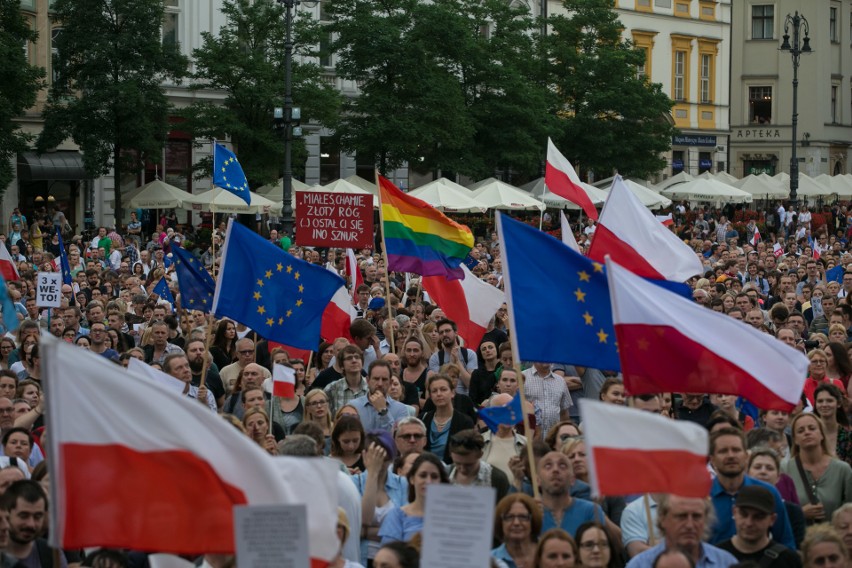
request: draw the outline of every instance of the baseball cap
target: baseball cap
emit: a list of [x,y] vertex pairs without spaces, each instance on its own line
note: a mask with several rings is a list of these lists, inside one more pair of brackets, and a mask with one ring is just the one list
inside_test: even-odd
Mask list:
[[769,514],[775,513],[775,500],[771,492],[764,487],[755,485],[742,487],[736,497],[734,505],[737,507],[745,507],[754,509]]

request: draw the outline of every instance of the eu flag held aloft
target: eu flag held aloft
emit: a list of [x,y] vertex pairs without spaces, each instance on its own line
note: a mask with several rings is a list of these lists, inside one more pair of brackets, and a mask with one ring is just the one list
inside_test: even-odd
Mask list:
[[518,393],[509,403],[503,406],[481,408],[477,412],[480,418],[492,432],[497,432],[499,425],[514,426],[523,421],[523,417],[520,393]]
[[58,237],[58,245],[60,253],[59,258],[59,265],[62,275],[63,284],[72,285],[73,279],[67,254],[61,233],[61,228],[57,227],[56,234]]
[[169,288],[164,276],[153,289],[153,293],[157,295],[162,300],[168,302],[174,309],[174,299]]
[[251,328],[266,339],[302,349],[316,350],[320,337],[322,315],[336,291],[345,284],[342,278],[322,267],[305,262],[284,251],[242,225],[230,220],[222,257],[222,266],[214,297],[214,314],[218,317],[229,317]]
[[241,166],[234,153],[218,143],[214,143],[214,153],[213,184],[230,192],[245,201],[248,206],[251,202],[249,186],[245,175]]
[[172,247],[172,252],[181,298],[182,309],[197,310],[208,313],[212,310],[213,299],[215,290],[215,283],[212,277],[204,268],[202,264],[191,252],[179,247]]
[[503,275],[512,332],[517,341],[521,361],[573,364],[607,370],[620,370],[608,288],[604,265],[581,255],[550,235],[498,212],[497,223],[503,260]]

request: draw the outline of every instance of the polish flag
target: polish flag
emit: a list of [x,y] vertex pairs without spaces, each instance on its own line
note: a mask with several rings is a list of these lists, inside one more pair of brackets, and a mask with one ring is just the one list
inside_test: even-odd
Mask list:
[[16,264],[13,260],[10,253],[5,244],[0,243],[0,274],[5,281],[18,281],[20,278]]
[[447,318],[457,323],[459,335],[465,340],[465,344],[475,351],[487,330],[488,324],[505,301],[505,293],[496,287],[482,281],[470,272],[463,262],[460,266],[464,272],[464,279],[448,281],[444,276],[423,276],[423,288],[443,311]]
[[347,249],[347,257],[345,265],[345,270],[350,282],[353,301],[356,305],[358,301],[357,288],[363,283],[363,275],[362,275],[355,256],[354,250],[350,248]]
[[756,246],[760,240],[761,236],[758,228],[756,227],[754,232],[752,236],[750,237],[749,242],[752,246]]
[[560,211],[561,230],[562,242],[567,246],[578,253],[582,254],[579,246],[574,236],[568,220],[563,211]]
[[816,245],[815,243],[812,247],[812,253],[813,259],[818,260],[820,259],[821,255],[821,254]]
[[679,295],[666,291],[608,260],[607,271],[613,318],[625,388],[633,395],[667,392],[733,394],[743,396],[760,409],[791,411],[799,401],[807,375],[809,360],[804,354],[740,321],[707,309]]
[[668,419],[656,414],[584,398],[580,403],[589,469],[589,479],[594,496],[621,496],[639,493],[668,493],[685,497],[705,498],[709,493],[712,482],[706,463],[708,440],[708,431],[695,423]]
[[656,215],[655,217],[663,226],[668,227],[674,224],[671,212],[667,215]]
[[784,255],[784,251],[782,245],[776,242],[773,246],[773,255],[774,255],[776,259]]
[[695,252],[676,235],[660,223],[657,219],[624,184],[620,176],[616,176],[601,214],[588,254],[590,259],[603,263],[607,256],[636,274],[648,278],[683,282],[695,275],[703,273],[703,267]]
[[552,141],[548,138],[545,178],[545,184],[550,191],[575,204],[579,205],[590,218],[597,220],[599,215],[589,196],[583,188],[579,178],[570,162],[561,154]]
[[295,391],[296,379],[294,369],[279,364],[273,365],[272,388],[272,395],[278,397],[289,399],[295,398]]
[[334,465],[327,469],[321,460],[293,458],[285,477],[266,451],[193,399],[176,395],[147,379],[120,375],[126,372],[100,356],[48,336],[42,339],[43,376],[52,400],[48,413],[51,466],[51,546],[72,549],[100,547],[158,551],[175,554],[234,553],[233,506],[237,505],[306,504],[308,509],[309,543],[313,566],[325,566],[336,556],[339,544],[334,531],[337,499]]
[[267,345],[268,351],[271,355],[276,348],[280,348],[287,352],[290,360],[298,359],[304,362],[307,367],[312,352],[311,351],[290,346],[280,343],[272,341],[268,341]]
[[325,310],[322,317],[321,330],[321,337],[327,341],[331,342],[339,337],[343,337],[351,341],[352,340],[349,329],[352,322],[356,317],[357,313],[353,305],[345,286],[341,286],[335,293]]

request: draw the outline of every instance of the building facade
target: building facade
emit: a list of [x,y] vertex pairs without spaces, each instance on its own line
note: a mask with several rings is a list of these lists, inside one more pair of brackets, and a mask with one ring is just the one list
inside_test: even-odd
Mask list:
[[781,50],[787,16],[797,11],[808,20],[811,54],[802,54],[799,67],[797,155],[800,172],[810,175],[848,173],[852,132],[852,2],[845,0],[744,0],[736,3],[732,29],[734,48],[731,66],[732,98],[736,102],[731,111],[731,173],[738,177],[764,172],[773,175],[780,172],[789,172],[792,149],[793,64],[791,53]]

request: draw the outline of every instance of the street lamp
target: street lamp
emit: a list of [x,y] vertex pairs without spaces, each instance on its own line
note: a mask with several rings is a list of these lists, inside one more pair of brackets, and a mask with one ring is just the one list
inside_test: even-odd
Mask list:
[[[796,206],[799,175],[799,171],[797,155],[797,128],[798,116],[797,105],[798,71],[801,54],[812,52],[809,36],[809,26],[806,18],[796,11],[792,16],[788,14],[785,19],[783,41],[780,50],[789,51],[792,57],[793,69],[792,136],[792,153],[790,167],[790,191],[789,200],[791,205]],[[792,45],[790,41],[790,32],[792,28]]]

